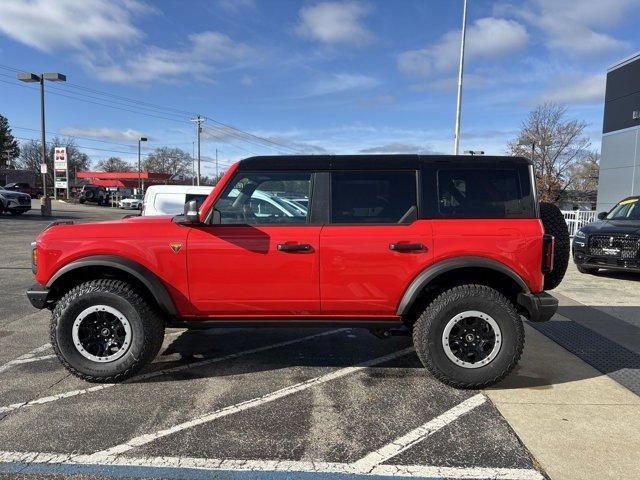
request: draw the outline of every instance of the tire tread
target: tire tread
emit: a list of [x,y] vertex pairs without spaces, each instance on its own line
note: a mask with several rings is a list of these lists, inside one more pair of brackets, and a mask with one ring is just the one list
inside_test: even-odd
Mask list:
[[[421,362],[436,379],[450,386],[461,389],[479,389],[496,383],[506,377],[519,361],[524,347],[524,328],[519,315],[512,304],[503,294],[488,286],[477,284],[466,284],[457,286],[443,292],[432,301],[426,308],[415,323],[413,331],[413,341],[417,355]],[[441,311],[453,302],[476,295],[481,296],[500,305],[509,312],[516,326],[518,343],[511,358],[508,363],[509,367],[497,372],[492,378],[477,382],[464,382],[453,379],[437,367],[425,344],[436,324]]]
[[[157,354],[162,346],[164,335],[164,324],[157,310],[146,301],[130,283],[121,280],[111,279],[96,279],[78,285],[68,291],[56,304],[50,324],[50,341],[57,356],[65,368],[73,375],[89,382],[106,383],[115,383],[123,380],[131,376],[153,359]],[[147,328],[145,328],[146,335],[145,344],[149,343],[149,348],[145,348],[142,356],[137,358],[127,369],[115,375],[107,376],[88,375],[74,368],[65,358],[59,348],[56,333],[58,323],[64,312],[73,301],[85,295],[97,292],[104,292],[120,296],[129,302],[136,310]]]

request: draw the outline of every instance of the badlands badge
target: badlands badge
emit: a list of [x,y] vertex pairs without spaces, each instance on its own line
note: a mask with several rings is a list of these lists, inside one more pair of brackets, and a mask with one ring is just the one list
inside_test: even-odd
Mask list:
[[182,243],[178,242],[173,242],[169,243],[170,248],[176,253],[181,249],[182,245]]

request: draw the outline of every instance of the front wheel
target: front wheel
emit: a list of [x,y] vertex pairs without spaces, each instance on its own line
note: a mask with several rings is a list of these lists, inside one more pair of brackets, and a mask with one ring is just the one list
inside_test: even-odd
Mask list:
[[83,283],[73,288],[60,299],[53,312],[50,330],[51,343],[62,364],[73,374],[85,380],[95,382],[114,382],[123,380],[135,374],[155,357],[162,344],[164,333],[163,320],[154,307],[147,302],[133,286],[123,281],[110,279],[100,279]]
[[445,291],[429,304],[415,324],[413,332],[413,341],[417,355],[433,376],[444,383],[457,388],[484,388],[501,380],[515,367],[522,353],[524,344],[524,331],[521,319],[513,305],[504,295],[492,288],[482,285],[461,285]]

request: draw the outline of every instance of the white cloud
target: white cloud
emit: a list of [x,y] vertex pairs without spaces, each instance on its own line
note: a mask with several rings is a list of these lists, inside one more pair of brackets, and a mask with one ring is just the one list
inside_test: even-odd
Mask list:
[[358,105],[361,107],[374,107],[394,104],[396,100],[395,96],[388,94],[379,94],[372,97],[362,98],[358,100]]
[[142,132],[132,129],[121,130],[103,127],[77,126],[79,127],[66,127],[59,130],[61,134],[74,137],[87,137],[112,140],[121,140],[128,141],[135,140],[137,141],[140,137],[145,136]]
[[176,80],[188,76],[201,81],[211,81],[216,68],[219,64],[246,59],[254,51],[248,45],[236,42],[220,32],[208,31],[190,34],[180,47],[169,49],[143,43],[144,33],[132,23],[135,18],[155,12],[153,8],[138,0],[26,0],[2,0],[2,21],[0,25],[0,32],[20,42],[45,52],[70,51],[72,55],[86,70],[102,80],[125,83]]
[[[523,49],[529,41],[529,36],[525,27],[517,21],[491,17],[485,17],[477,20],[467,28],[466,56],[469,60],[480,59],[492,59],[507,56]],[[400,71],[407,75],[426,77],[435,72],[446,72],[454,68],[458,62],[460,43],[460,31],[452,30],[443,35],[439,41],[422,49],[411,50],[400,53],[397,58],[397,66]]]
[[255,82],[255,77],[251,76],[252,75],[244,74],[241,79],[241,83],[246,86],[252,86]]
[[295,32],[300,36],[316,40],[322,43],[331,45],[340,44],[361,45],[369,43],[373,38],[373,34],[362,25],[362,18],[370,12],[371,8],[366,4],[355,1],[336,2],[332,1],[304,7],[299,12],[299,22],[295,28]]
[[139,39],[143,36],[142,32],[132,24],[132,18],[143,13],[149,13],[154,10],[145,4],[135,0],[33,0],[29,1],[13,0],[2,0],[2,20],[0,24],[0,32],[17,41],[42,51],[51,52],[60,49],[71,49],[78,50],[107,42],[116,42],[121,43]]
[[640,0],[600,0],[587,2],[571,0],[530,0],[524,4],[516,6],[507,4],[498,7],[498,11],[516,16],[533,26],[540,29],[544,34],[544,42],[548,48],[576,57],[595,57],[630,47],[628,43],[602,31],[598,31],[614,26],[622,20],[631,8],[640,6]]
[[374,87],[380,83],[376,78],[369,76],[360,74],[340,73],[336,73],[317,81],[310,87],[307,93],[303,96],[307,97],[324,95],[338,93],[355,89],[362,89]]
[[216,0],[215,5],[219,8],[225,11],[232,13],[236,13],[243,10],[256,8],[256,4],[255,0]]
[[561,104],[587,104],[591,103],[600,104],[603,102],[605,91],[605,77],[602,73],[578,78],[566,78],[557,80],[556,85],[544,92],[540,97],[540,101],[546,101],[555,102]]
[[92,55],[86,54],[79,57],[82,64],[90,71],[103,80],[124,83],[144,82],[158,80],[175,80],[187,76],[195,78],[201,81],[211,81],[215,65],[224,62],[230,62],[245,59],[253,52],[252,48],[245,44],[235,42],[227,36],[219,32],[208,31],[189,35],[187,45],[182,48],[172,49],[166,49],[154,46],[145,46],[137,52],[128,52],[124,58],[113,58],[107,55]]
[[372,154],[378,153],[401,154],[434,154],[440,152],[435,152],[431,146],[427,145],[422,146],[420,145],[407,144],[398,142],[394,142],[367,148],[359,150],[359,153]]

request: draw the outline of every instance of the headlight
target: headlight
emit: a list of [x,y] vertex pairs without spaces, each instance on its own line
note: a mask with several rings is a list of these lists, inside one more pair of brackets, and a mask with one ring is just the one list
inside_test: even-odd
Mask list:
[[586,235],[582,230],[578,230],[576,233],[574,238],[579,239],[586,239]]

